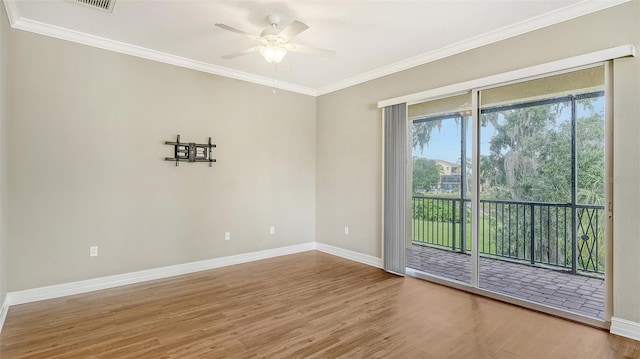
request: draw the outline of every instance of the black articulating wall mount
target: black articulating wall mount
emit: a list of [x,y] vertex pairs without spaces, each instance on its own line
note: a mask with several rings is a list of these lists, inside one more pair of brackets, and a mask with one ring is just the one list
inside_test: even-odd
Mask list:
[[208,144],[203,144],[180,142],[180,135],[177,135],[177,138],[175,142],[165,141],[166,145],[174,146],[174,157],[165,157],[165,161],[175,161],[175,166],[179,166],[179,162],[208,162],[211,168],[213,162],[216,162],[216,159],[212,158],[212,148],[216,148],[216,144],[212,144],[211,137],[208,140]]

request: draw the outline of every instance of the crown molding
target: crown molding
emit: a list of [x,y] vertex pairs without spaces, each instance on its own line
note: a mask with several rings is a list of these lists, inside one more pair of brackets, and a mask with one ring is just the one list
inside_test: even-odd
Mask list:
[[483,46],[566,21],[630,1],[631,0],[614,0],[608,1],[584,0],[580,2],[555,11],[522,21],[454,44],[379,68],[317,89],[317,96],[323,95],[379,78],[395,73],[435,61]]
[[20,19],[19,10],[18,6],[15,0],[4,0],[4,3],[5,7],[11,27],[14,27],[14,24]]
[[257,84],[279,89],[311,96],[315,96],[316,92],[314,89],[244,72],[202,62],[130,44],[109,39],[31,20],[20,17],[18,6],[14,0],[4,0],[11,26],[14,28],[64,40],[138,57],[194,70]]
[[23,18],[20,14],[19,7],[16,0],[4,0],[5,6],[11,27],[22,30],[103,49],[221,76],[302,94],[312,96],[318,96],[326,94],[425,64],[493,43],[559,23],[624,3],[632,0],[610,0],[606,1],[592,0],[584,0],[575,4],[511,25],[423,54],[315,89],[248,73],[202,62],[130,44],[100,37]]

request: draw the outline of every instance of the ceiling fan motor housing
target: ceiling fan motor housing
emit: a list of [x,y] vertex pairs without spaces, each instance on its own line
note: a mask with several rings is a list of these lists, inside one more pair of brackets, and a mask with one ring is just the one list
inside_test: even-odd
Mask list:
[[273,14],[266,17],[271,26],[265,29],[261,32],[260,36],[266,39],[270,43],[278,42],[282,42],[285,40],[277,35],[282,31],[282,30],[277,27],[281,20],[281,16]]
[[267,16],[267,20],[269,24],[273,27],[279,25],[281,19],[280,15],[274,14],[272,14]]

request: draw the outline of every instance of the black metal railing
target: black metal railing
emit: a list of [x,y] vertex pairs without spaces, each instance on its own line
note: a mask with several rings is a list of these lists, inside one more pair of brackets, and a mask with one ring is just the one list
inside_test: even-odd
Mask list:
[[[574,205],[563,203],[531,202],[481,199],[479,206],[479,237],[478,250],[481,255],[567,269],[573,272],[604,274],[604,207],[599,205]],[[450,198],[423,196],[413,196],[412,239],[414,243],[448,248],[460,252],[470,251],[471,245],[470,200],[466,199],[463,206],[461,198]],[[574,212],[576,217],[575,232],[572,227]],[[466,233],[463,239],[461,233]]]

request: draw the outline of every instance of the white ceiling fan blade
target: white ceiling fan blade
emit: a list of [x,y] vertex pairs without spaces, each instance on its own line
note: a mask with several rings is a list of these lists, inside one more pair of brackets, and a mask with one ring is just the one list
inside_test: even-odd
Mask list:
[[253,47],[240,52],[235,53],[223,56],[221,57],[224,59],[232,59],[241,56],[249,54],[255,52],[259,51],[263,46],[255,46],[257,47]]
[[220,23],[214,25],[228,31],[233,32],[240,35],[245,36],[252,39],[260,41],[261,39],[260,37],[252,35],[248,33],[243,31],[224,24],[218,24]]
[[295,20],[279,33],[278,36],[282,37],[287,41],[291,40],[293,38],[302,32],[309,28],[307,25],[299,21]]
[[326,49],[318,48],[304,45],[294,44],[289,43],[287,47],[289,51],[303,53],[312,55],[316,55],[328,57],[334,56],[336,53],[335,51]]

